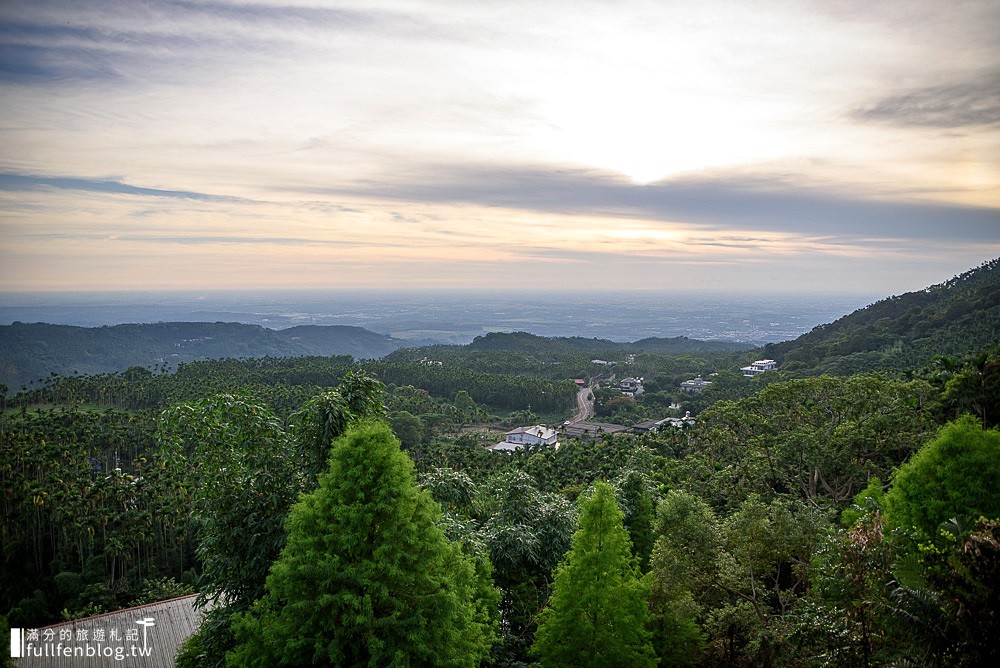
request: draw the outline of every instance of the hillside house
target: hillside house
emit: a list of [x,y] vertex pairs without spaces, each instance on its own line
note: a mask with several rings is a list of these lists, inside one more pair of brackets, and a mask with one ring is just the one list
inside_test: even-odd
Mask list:
[[770,370],[774,370],[777,366],[775,360],[766,359],[754,361],[751,365],[740,369],[744,377],[750,378]]
[[680,388],[684,391],[689,392],[700,393],[709,386],[711,385],[711,381],[705,381],[699,377],[685,381],[680,384]]
[[656,433],[663,424],[663,420],[648,420],[637,423],[632,426],[632,431],[638,434],[647,433]]
[[634,378],[626,378],[620,381],[619,388],[624,396],[632,397],[640,395],[644,392],[643,383],[643,379],[638,377]]
[[637,423],[631,428],[636,434],[648,433],[654,433],[667,426],[676,428],[680,428],[696,423],[688,410],[683,418],[674,418],[672,417],[659,420],[650,420]]
[[553,429],[539,425],[520,427],[505,433],[504,440],[488,449],[495,451],[511,451],[530,446],[540,447],[545,446],[558,447],[558,433]]

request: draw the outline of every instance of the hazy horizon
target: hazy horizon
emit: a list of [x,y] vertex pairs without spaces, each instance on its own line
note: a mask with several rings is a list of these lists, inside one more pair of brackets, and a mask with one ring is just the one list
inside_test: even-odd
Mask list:
[[0,290],[0,305],[11,299],[51,298],[70,300],[108,296],[130,297],[135,296],[172,296],[188,298],[234,295],[253,297],[261,295],[275,297],[286,295],[363,295],[368,294],[430,296],[441,295],[519,297],[567,295],[581,297],[592,295],[659,295],[668,296],[701,295],[737,298],[743,295],[758,297],[777,295],[790,298],[803,297],[818,298],[827,296],[840,297],[870,297],[876,300],[893,295],[861,291],[837,291],[819,294],[804,290],[769,291],[765,290],[752,290],[744,291],[716,288],[616,288],[592,289],[554,288],[550,289],[460,288],[266,288],[150,289],[146,288],[89,290]]
[[44,297],[37,294],[15,299],[0,293],[0,325],[41,322],[52,324],[94,327],[133,323],[182,322],[240,322],[278,330],[303,325],[349,325],[407,340],[442,343],[467,343],[477,336],[496,331],[524,331],[548,337],[578,336],[622,341],[683,336],[695,339],[762,343],[788,340],[871,303],[859,295],[770,295],[644,292],[563,293],[430,292],[314,291],[254,292],[217,291],[178,293],[95,293]]

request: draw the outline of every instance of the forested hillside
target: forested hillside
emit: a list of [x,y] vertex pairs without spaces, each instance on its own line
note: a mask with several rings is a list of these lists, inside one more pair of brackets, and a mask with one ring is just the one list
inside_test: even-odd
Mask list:
[[827,373],[846,374],[871,370],[905,370],[929,365],[936,356],[968,357],[1000,340],[1000,259],[995,259],[942,283],[922,290],[884,299],[828,324],[819,326],[794,340],[765,346],[762,355],[779,361],[786,372],[812,375]]
[[418,360],[422,359],[447,360],[468,365],[489,364],[477,360],[523,360],[534,366],[540,363],[563,363],[569,361],[589,361],[597,357],[607,361],[624,360],[630,355],[646,352],[654,352],[672,356],[691,355],[714,355],[749,350],[752,346],[740,343],[696,340],[685,337],[663,338],[648,338],[633,342],[615,342],[603,339],[575,337],[543,337],[525,332],[500,333],[494,332],[476,338],[468,345],[440,345],[402,349],[390,356],[389,360]]
[[[617,343],[600,339],[566,338],[546,338],[524,333],[484,335],[467,346],[425,346],[422,340],[404,341],[353,326],[299,326],[278,330],[237,323],[178,322],[146,324],[129,324],[92,328],[36,323],[18,323],[0,327],[0,382],[12,390],[50,378],[53,374],[61,376],[115,373],[132,367],[174,369],[178,364],[209,359],[349,355],[357,359],[379,359],[405,347],[414,351],[396,356],[394,360],[419,360],[428,356],[483,370],[525,371],[537,369],[538,362],[564,363],[581,368],[594,357],[603,356],[619,359],[636,352],[655,352],[668,355],[709,354],[740,351],[750,347],[743,344],[698,341],[682,337],[667,339],[653,338],[631,343]],[[512,365],[512,359],[519,359],[524,363]],[[500,360],[499,365],[491,365],[491,360]]]
[[[936,295],[919,313],[950,313],[913,341],[938,341],[956,357],[919,366],[794,378],[781,369],[745,379],[738,371],[739,358],[758,354],[684,340],[655,341],[649,350],[607,342],[492,333],[467,346],[427,347],[360,362],[347,355],[208,360],[94,375],[52,376],[36,388],[3,395],[0,416],[0,623],[26,629],[193,592],[217,605],[178,656],[178,666],[388,663],[426,665],[434,657],[469,666],[579,665],[590,657],[636,665],[784,667],[997,665],[1000,562],[1000,344],[947,339],[951,321],[962,321],[957,302],[980,314],[994,264],[927,291]],[[596,397],[598,417],[627,425],[691,409],[694,418],[653,430],[573,437],[563,423],[575,410],[578,377]],[[535,446],[504,453],[487,450],[514,427],[546,423],[558,431],[559,447]],[[853,315],[830,331],[847,338],[906,295]],[[710,388],[690,396],[676,384],[695,374],[712,379]],[[615,378],[644,376],[646,392],[624,397]],[[219,324],[203,345],[231,330]],[[180,327],[162,341],[192,333]]]
[[373,359],[380,358],[402,347],[416,345],[421,341],[406,341],[395,339],[390,336],[376,333],[360,327],[337,325],[303,325],[274,331],[278,336],[284,340],[295,344],[305,349],[309,355],[350,355],[356,359]]
[[51,375],[97,374],[123,371],[129,367],[174,368],[180,363],[209,359],[275,357],[306,355],[350,355],[358,359],[379,358],[402,346],[404,342],[357,327],[339,326],[303,326],[280,330],[271,330],[259,326],[235,323],[172,322],[168,323],[130,324],[92,328],[62,325],[17,323],[0,327],[0,383],[15,389]]
[[[369,650],[357,639],[373,632],[394,647],[407,647],[407,625],[387,626],[376,610],[353,616],[351,597],[325,583],[350,581],[405,596],[429,562],[408,562],[404,554],[434,554],[455,564],[435,577],[462,579],[445,586],[477,613],[473,638],[455,621],[420,642],[443,636],[474,647],[485,665],[511,665],[562,647],[550,638],[529,653],[544,615],[560,564],[578,544],[574,531],[598,531],[578,519],[576,500],[588,503],[596,482],[609,482],[622,515],[600,531],[627,532],[629,554],[606,566],[644,583],[629,590],[647,603],[633,652],[673,665],[837,666],[900,662],[918,665],[979,665],[990,656],[988,606],[1000,560],[1000,528],[975,518],[1000,516],[995,495],[980,493],[1000,483],[1000,436],[969,419],[940,428],[958,409],[941,385],[866,375],[769,383],[747,399],[716,402],[690,428],[590,440],[562,439],[561,447],[500,454],[483,449],[497,436],[466,428],[484,418],[468,397],[445,401],[413,386],[380,386],[344,357],[323,368],[323,357],[193,363],[173,375],[134,371],[93,383],[91,392],[116,382],[120,403],[133,392],[133,406],[156,397],[155,408],[112,409],[78,402],[87,379],[64,379],[48,389],[47,406],[7,409],[0,420],[0,481],[4,485],[1,608],[14,626],[30,627],[196,590],[206,597],[226,596],[185,651],[180,665],[219,665],[227,650],[265,658],[303,651],[290,630],[311,628],[314,607],[336,603],[358,631],[344,635],[342,625],[314,627],[332,650],[362,657]],[[371,544],[370,523],[356,524],[354,517],[384,517],[376,504],[410,499],[410,474],[371,478],[371,467],[400,447],[387,430],[356,432],[351,447],[335,440],[357,420],[387,415],[415,468],[416,482],[437,504],[420,501],[420,532],[407,528],[413,505],[378,520],[409,544],[390,569],[379,562],[353,546]],[[909,517],[942,517],[959,518],[928,550],[912,547],[930,540],[935,518],[913,526]],[[267,578],[281,563],[309,564],[311,587],[292,577]],[[578,592],[607,585],[583,569],[565,587]],[[346,446],[339,469],[351,484],[323,473],[327,456]],[[427,533],[428,518],[436,522],[454,547]],[[397,554],[399,542],[387,533],[381,555]],[[417,439],[404,413],[423,415]],[[897,493],[895,469],[913,463]],[[938,462],[953,462],[955,472],[938,478]],[[365,485],[390,485],[390,490],[354,493]],[[323,499],[335,485],[338,511]],[[316,521],[341,528],[312,533]],[[314,518],[283,523],[288,515]],[[156,391],[173,387],[172,399]]]

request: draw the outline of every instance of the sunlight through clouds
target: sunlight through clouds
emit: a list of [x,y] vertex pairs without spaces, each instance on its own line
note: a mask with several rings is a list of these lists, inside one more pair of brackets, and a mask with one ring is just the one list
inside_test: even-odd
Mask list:
[[150,286],[353,285],[499,287],[633,287],[670,281],[685,285],[776,286],[770,276],[813,262],[831,269],[807,273],[802,289],[833,290],[846,272],[856,281],[893,274],[901,287],[919,285],[1000,254],[1000,53],[995,38],[1000,12],[995,3],[797,2],[612,3],[548,0],[521,6],[441,0],[358,2],[59,2],[43,0],[0,8],[0,139],[0,288]]

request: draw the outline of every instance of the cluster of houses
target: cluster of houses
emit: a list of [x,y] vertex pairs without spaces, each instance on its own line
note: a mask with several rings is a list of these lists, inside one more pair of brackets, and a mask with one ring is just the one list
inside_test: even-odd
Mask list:
[[[559,447],[558,439],[560,432],[567,437],[586,438],[621,433],[633,433],[638,434],[655,432],[664,427],[682,428],[695,422],[688,411],[683,418],[668,418],[641,422],[629,427],[617,424],[585,421],[564,423],[560,431],[540,425],[521,427],[505,433],[503,441],[487,448],[493,451],[505,451],[509,452],[526,447]],[[616,386],[624,396],[634,397],[641,395],[644,391],[642,377],[630,377],[621,380]],[[744,376],[749,378],[777,368],[776,360],[765,359],[755,361],[740,370]],[[704,380],[700,376],[680,383],[680,388],[687,392],[700,393],[712,384],[712,381]],[[585,379],[576,379],[577,386],[585,387]],[[602,360],[591,360],[596,364],[609,364]]]
[[[615,365],[617,362],[598,359],[590,360],[591,364],[602,366]],[[635,358],[635,354],[627,354],[623,362],[625,364],[634,364]]]
[[[769,359],[753,361],[749,366],[741,367],[740,370],[743,376],[748,378],[752,378],[760,374],[777,368],[777,361]],[[700,393],[710,386],[712,381],[703,380],[700,376],[680,383],[680,389],[686,392]]]
[[505,433],[504,440],[488,448],[490,451],[510,452],[527,447],[559,447],[558,439],[561,433],[564,437],[583,438],[593,438],[620,433],[642,434],[656,432],[665,427],[680,428],[694,424],[695,420],[688,411],[683,418],[667,418],[659,420],[650,420],[638,423],[630,427],[618,424],[591,421],[567,422],[558,430],[540,425],[520,427]]

